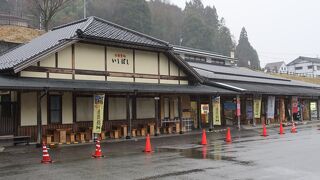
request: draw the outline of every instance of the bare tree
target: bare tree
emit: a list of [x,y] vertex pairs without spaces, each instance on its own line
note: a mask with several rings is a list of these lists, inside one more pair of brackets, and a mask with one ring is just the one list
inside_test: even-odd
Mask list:
[[48,31],[49,29],[50,24],[53,18],[56,14],[58,12],[64,8],[67,4],[69,1],[73,1],[71,0],[33,0],[33,6],[35,9],[35,10],[34,14],[38,14],[36,15],[40,16],[40,22],[45,31]]

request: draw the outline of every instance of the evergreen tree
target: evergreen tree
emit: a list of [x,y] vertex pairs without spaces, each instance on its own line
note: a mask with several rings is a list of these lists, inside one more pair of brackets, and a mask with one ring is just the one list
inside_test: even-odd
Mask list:
[[235,55],[238,60],[238,66],[243,67],[248,67],[252,69],[260,69],[260,63],[258,55],[256,51],[251,45],[249,41],[247,32],[245,28],[243,27],[241,32],[238,45],[237,44]]
[[120,0],[122,1],[116,0],[92,0],[88,5],[88,11],[89,15],[92,15],[100,17],[129,28],[143,33],[150,34],[151,32],[151,17],[150,10],[148,4],[145,0]]
[[183,14],[182,9],[181,9],[175,5],[170,4],[163,0],[153,0],[149,1],[149,6],[151,14],[152,28],[151,35],[160,39],[164,40],[173,44],[180,44],[181,32],[184,15]]

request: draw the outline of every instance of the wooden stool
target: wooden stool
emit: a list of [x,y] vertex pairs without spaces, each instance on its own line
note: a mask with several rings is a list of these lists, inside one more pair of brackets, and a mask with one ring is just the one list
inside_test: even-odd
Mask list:
[[137,136],[141,136],[141,130],[137,130]]
[[154,136],[155,134],[155,124],[153,123],[149,123],[148,126],[149,126],[149,130],[150,136]]
[[171,125],[169,125],[168,130],[168,134],[172,134],[173,128],[173,126]]
[[131,135],[132,137],[136,137],[136,134],[137,130],[136,129],[132,129]]
[[101,135],[101,140],[105,140],[106,138],[105,131],[101,131],[100,137]]
[[76,142],[75,137],[75,133],[70,133],[70,141],[71,143],[75,143]]
[[119,137],[120,131],[118,130],[112,130],[110,134],[110,137],[115,139],[119,139]]
[[176,126],[175,132],[178,133],[180,132],[180,123],[175,123],[175,128]]
[[47,144],[51,144],[52,143],[52,139],[53,135],[46,135],[46,142]]
[[146,128],[141,128],[141,136],[146,136]]
[[78,134],[77,132],[76,139],[76,140],[82,143],[86,142],[85,141],[85,133],[83,132],[79,132]]
[[122,137],[125,137],[123,138],[127,137],[128,133],[127,129],[127,125],[121,125],[121,131]]

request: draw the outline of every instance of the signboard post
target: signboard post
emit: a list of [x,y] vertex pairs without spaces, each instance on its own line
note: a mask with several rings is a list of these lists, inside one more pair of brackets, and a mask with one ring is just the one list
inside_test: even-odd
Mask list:
[[221,125],[221,121],[220,108],[220,96],[216,97],[213,100],[213,119],[214,125]]
[[259,98],[254,98],[253,105],[254,109],[253,107],[254,111],[254,125],[256,125],[256,119],[259,119],[261,116],[261,97],[257,97]]
[[94,95],[94,104],[93,121],[93,128],[92,132],[96,134],[100,134],[101,133],[104,117],[104,102],[105,96],[104,94],[100,95],[96,95],[98,94]]

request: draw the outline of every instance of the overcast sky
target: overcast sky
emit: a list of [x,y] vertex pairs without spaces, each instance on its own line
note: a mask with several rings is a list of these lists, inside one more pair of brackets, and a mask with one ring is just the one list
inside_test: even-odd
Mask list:
[[[320,0],[201,0],[206,5],[214,5],[218,12],[219,17],[224,17],[229,28],[237,41],[242,27],[245,26],[247,30],[250,42],[258,52],[262,67],[268,62],[283,61],[287,63],[299,56],[320,57]],[[186,0],[171,0],[172,3],[184,8]]]

